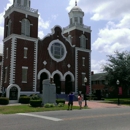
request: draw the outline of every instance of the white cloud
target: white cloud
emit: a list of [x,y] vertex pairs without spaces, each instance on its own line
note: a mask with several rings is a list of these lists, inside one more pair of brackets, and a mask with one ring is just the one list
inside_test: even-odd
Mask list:
[[56,20],[58,16],[58,14],[53,15],[51,16],[53,20]]
[[103,65],[107,63],[106,62],[105,60],[101,60],[97,61],[98,60],[92,60],[91,63],[91,71],[95,72],[93,73],[98,73],[103,72]]
[[[69,0],[69,4],[67,8],[65,9],[69,12],[75,5],[75,0]],[[79,1],[81,0],[77,0],[77,4]]]
[[4,11],[0,13],[0,53],[3,53],[3,41],[4,27],[4,17],[3,17],[5,13],[5,9],[6,10],[12,5],[13,1],[14,0],[9,0],[6,6],[3,10]]
[[122,51],[127,49],[130,48],[130,29],[126,28],[118,28],[118,25],[115,24],[111,22],[108,22],[105,28],[99,30],[98,37],[94,43],[92,45],[93,49],[95,49],[99,51],[99,52],[103,52],[104,54],[104,52],[108,54],[114,53],[114,51],[118,50]]
[[4,28],[4,17],[3,17],[5,13],[6,10],[12,5],[13,1],[14,0],[8,0],[8,2],[6,6],[3,10],[4,11],[0,13],[0,53],[3,53],[3,42]]
[[39,18],[39,29],[48,29],[50,25],[50,22],[48,21],[44,21],[41,17],[40,15]]
[[3,19],[4,12],[3,12],[1,13],[0,14],[0,27],[2,25],[3,27],[4,21],[4,17]]
[[38,34],[38,36],[41,40],[44,36],[44,35],[43,31],[39,31]]
[[[92,14],[92,15],[91,19],[94,20],[112,20],[122,18],[126,15],[129,15],[130,14],[130,10],[129,6],[130,4],[130,0],[122,0],[124,1],[120,0],[78,0],[78,6],[82,8],[81,9],[86,13],[88,13]],[[73,6],[74,8],[74,4],[75,0],[69,0],[69,4],[67,8],[65,8],[69,11]]]
[[120,21],[118,25],[117,23],[117,27],[119,27],[122,28],[120,27],[130,28],[130,15],[125,15]]

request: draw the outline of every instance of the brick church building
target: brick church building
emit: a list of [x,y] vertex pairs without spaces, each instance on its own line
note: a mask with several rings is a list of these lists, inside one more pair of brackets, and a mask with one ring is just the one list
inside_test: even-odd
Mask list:
[[44,79],[49,79],[53,77],[56,88],[56,94],[67,94],[72,90],[75,94],[79,91],[84,91],[84,77],[88,78],[87,79],[87,85],[91,86],[91,28],[83,24],[84,13],[81,8],[77,7],[77,2],[75,2],[75,6],[71,9],[69,13],[68,12],[70,22],[68,26],[63,28],[57,25],[52,28],[51,33],[47,35],[42,39],[38,38],[38,16],[39,18],[38,10],[33,9],[30,7],[31,3],[31,0],[14,0],[12,6],[8,8],[5,12],[4,19],[4,28],[3,51],[2,63],[1,82],[1,90],[5,92],[7,88],[11,86],[16,86],[20,88],[20,93],[25,94],[42,93],[42,84]]

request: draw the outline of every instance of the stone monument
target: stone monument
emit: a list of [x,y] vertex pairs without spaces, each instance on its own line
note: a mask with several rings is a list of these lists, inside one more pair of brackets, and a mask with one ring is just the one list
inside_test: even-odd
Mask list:
[[42,97],[42,101],[43,105],[47,103],[54,103],[55,105],[56,101],[56,87],[54,83],[52,78],[50,79],[43,80],[43,88],[42,92],[43,90]]

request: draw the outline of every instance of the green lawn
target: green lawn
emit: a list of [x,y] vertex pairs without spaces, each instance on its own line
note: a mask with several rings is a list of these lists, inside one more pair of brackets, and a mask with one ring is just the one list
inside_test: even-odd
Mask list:
[[[32,107],[28,104],[26,105],[21,105],[7,106],[2,105],[4,106],[0,106],[0,114],[9,114],[20,113],[35,112],[52,111],[61,110],[67,110],[68,106],[66,105],[63,106],[65,107],[59,107],[57,106],[49,108],[41,107]],[[77,106],[73,106],[73,109],[79,109],[79,107]]]
[[[119,98],[120,104],[125,105],[130,105],[130,98]],[[104,101],[108,103],[112,103],[117,104],[118,102],[118,98],[106,98]]]

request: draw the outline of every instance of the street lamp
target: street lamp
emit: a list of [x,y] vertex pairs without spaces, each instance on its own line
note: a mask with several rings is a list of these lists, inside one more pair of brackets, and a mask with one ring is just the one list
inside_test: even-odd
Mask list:
[[87,78],[86,77],[84,78],[85,88],[84,98],[85,100],[85,107],[87,106],[87,102],[86,99],[87,101],[86,96],[86,88],[87,82]]
[[116,82],[118,90],[118,105],[120,105],[119,94],[119,87],[120,81],[118,79]]

